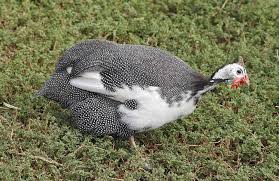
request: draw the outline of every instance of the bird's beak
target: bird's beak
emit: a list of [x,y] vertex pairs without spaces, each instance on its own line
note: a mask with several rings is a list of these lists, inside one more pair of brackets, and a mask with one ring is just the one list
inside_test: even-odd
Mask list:
[[250,82],[249,78],[247,74],[243,75],[245,76],[235,78],[233,81],[232,86],[231,84],[231,88],[237,88],[244,85],[248,85],[249,87]]

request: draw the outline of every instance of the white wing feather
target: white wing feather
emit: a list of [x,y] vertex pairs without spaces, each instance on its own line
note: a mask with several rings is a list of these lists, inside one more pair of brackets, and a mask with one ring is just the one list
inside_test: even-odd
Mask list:
[[[101,77],[100,72],[86,72],[79,74],[78,77],[74,78],[71,79],[70,82],[71,85],[80,89],[92,92],[108,95],[110,95],[109,91],[105,88],[101,80]],[[72,67],[68,67],[67,69],[68,73],[71,72]]]

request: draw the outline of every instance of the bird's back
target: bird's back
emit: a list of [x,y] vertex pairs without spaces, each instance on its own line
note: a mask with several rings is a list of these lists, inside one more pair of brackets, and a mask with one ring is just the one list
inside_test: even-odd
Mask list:
[[207,78],[190,68],[188,65],[178,58],[164,51],[157,48],[147,46],[139,45],[117,44],[109,41],[89,40],[77,44],[73,47],[66,51],[57,64],[56,71],[62,71],[69,67],[73,67],[71,75],[74,77],[83,72],[96,71],[100,72],[106,84],[105,83],[106,88],[112,90],[116,87],[119,87],[123,85],[131,86],[135,85],[145,87],[151,86],[160,87],[163,95],[168,98],[171,98],[176,95],[180,94],[184,91],[195,91],[201,82],[206,82]]

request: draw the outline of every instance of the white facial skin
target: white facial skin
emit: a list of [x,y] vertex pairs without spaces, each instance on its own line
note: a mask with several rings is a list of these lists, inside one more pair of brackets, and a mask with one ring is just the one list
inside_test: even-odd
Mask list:
[[247,73],[244,67],[237,63],[232,63],[234,64],[229,64],[225,66],[218,71],[217,71],[213,77],[213,79],[225,79],[232,80],[237,78],[241,78],[245,76],[246,74],[247,76]]

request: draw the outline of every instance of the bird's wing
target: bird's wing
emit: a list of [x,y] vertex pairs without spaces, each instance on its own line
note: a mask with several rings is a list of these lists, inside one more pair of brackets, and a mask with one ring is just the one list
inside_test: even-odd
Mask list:
[[156,91],[160,89],[159,88],[154,86],[149,86],[145,88],[138,86],[139,85],[128,86],[124,84],[122,86],[116,87],[115,86],[113,90],[106,88],[106,79],[103,80],[104,77],[100,74],[102,73],[95,71],[97,72],[87,72],[79,74],[80,75],[70,80],[70,84],[75,87],[80,89],[108,96],[108,98],[124,103],[128,100],[131,100],[146,96],[144,92]]

